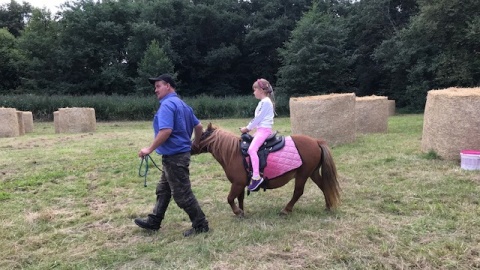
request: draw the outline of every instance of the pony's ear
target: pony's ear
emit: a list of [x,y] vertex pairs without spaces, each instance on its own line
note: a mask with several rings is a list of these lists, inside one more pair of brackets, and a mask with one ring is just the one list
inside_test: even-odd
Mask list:
[[212,123],[210,122],[207,127],[207,130],[212,130],[213,128],[212,127]]

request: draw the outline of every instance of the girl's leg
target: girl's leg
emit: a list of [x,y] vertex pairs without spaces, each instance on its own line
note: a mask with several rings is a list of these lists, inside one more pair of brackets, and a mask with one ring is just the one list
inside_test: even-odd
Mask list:
[[256,179],[260,178],[259,169],[259,165],[258,150],[268,136],[272,134],[272,129],[268,128],[258,128],[251,143],[249,147],[248,152],[252,166],[253,173],[252,178]]

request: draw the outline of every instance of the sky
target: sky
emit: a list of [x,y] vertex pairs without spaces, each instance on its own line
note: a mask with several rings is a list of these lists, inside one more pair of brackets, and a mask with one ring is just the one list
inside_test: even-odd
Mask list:
[[[16,0],[17,3],[22,4],[23,2],[27,2],[31,4],[34,7],[41,8],[45,7],[50,10],[53,14],[58,10],[58,6],[63,3],[67,1],[68,0]],[[11,0],[0,0],[0,5],[6,4],[11,2]]]

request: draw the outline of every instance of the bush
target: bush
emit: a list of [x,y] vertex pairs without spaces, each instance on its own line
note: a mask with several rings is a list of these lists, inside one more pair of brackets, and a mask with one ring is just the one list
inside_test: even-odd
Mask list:
[[69,96],[57,95],[49,96],[27,95],[10,95],[1,97],[0,106],[15,108],[22,111],[31,111],[35,120],[48,121],[53,120],[53,112],[60,108],[69,107],[87,107],[94,108],[97,120],[103,121],[118,120],[139,120],[150,119],[156,109],[157,103],[155,99],[130,96],[107,96],[103,95],[87,96]]
[[[6,107],[15,108],[21,111],[31,111],[36,121],[53,121],[53,112],[60,108],[69,107],[87,107],[95,109],[96,119],[100,121],[144,120],[151,120],[158,107],[158,101],[152,96],[146,97],[134,96],[104,95],[82,96],[68,96],[62,95],[44,96],[26,94],[22,95],[6,95],[0,96],[0,107]],[[203,95],[196,97],[188,97],[182,99],[194,109],[195,113],[199,119],[230,118],[248,118],[253,117],[256,106],[258,102],[253,96],[243,96],[219,98]],[[284,116],[288,115],[288,109],[287,105],[278,104],[276,109],[278,114]]]

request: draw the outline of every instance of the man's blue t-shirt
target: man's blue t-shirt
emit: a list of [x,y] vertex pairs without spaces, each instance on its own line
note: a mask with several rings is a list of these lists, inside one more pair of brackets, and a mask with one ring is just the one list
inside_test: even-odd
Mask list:
[[160,146],[156,150],[157,153],[161,155],[170,155],[188,152],[191,150],[191,139],[194,127],[200,123],[200,122],[194,114],[192,108],[190,107],[179,98],[176,93],[171,93],[160,99],[160,106],[154,117],[153,124],[155,138],[161,129],[172,129],[172,132],[169,138]]

